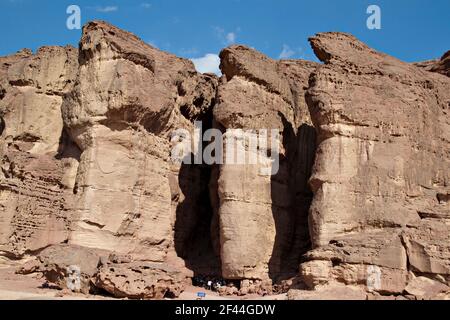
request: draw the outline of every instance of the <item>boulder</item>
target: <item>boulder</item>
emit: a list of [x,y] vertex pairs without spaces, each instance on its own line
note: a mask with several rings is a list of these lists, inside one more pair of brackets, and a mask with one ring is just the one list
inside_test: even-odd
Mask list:
[[95,278],[95,283],[96,287],[104,290],[117,298],[144,299],[152,299],[177,298],[184,290],[185,286],[188,282],[185,276],[178,271],[166,265],[162,264],[138,261],[128,262],[118,261],[114,262],[110,260],[100,266],[99,271]]
[[436,298],[439,294],[448,293],[450,292],[450,287],[449,287],[441,282],[421,276],[413,279],[409,282],[405,289],[407,293],[415,296],[420,299],[425,299]]
[[97,273],[101,260],[108,257],[108,252],[72,245],[54,245],[45,249],[38,255],[38,259],[41,265],[38,270],[43,273],[48,282],[62,290],[66,289],[75,292],[80,292],[86,294],[96,291],[93,285],[92,280]]

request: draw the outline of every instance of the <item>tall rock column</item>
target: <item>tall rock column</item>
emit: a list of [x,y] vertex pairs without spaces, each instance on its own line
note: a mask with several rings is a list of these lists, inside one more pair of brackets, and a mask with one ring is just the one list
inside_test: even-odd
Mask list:
[[[299,149],[297,136],[300,126],[310,124],[309,114],[304,99],[304,87],[307,83],[309,74],[314,68],[314,63],[299,61],[287,61],[277,62],[254,50],[241,46],[233,46],[222,51],[221,56],[221,68],[224,75],[218,91],[218,102],[214,110],[215,126],[224,132],[226,140],[240,144],[245,159],[243,163],[227,163],[226,159],[219,168],[218,189],[218,216],[220,228],[220,240],[223,277],[230,279],[276,279],[296,271],[300,255],[307,250],[309,241],[307,229],[307,215],[310,198],[306,197],[302,203],[296,203],[296,178],[303,179],[298,185],[304,186],[307,195],[308,169],[303,176],[297,174],[299,167],[308,162],[311,166],[314,155],[315,141],[314,129],[311,135],[304,136]],[[258,149],[250,148],[251,129],[257,134],[265,134],[263,130],[267,130],[267,145],[260,145]],[[276,139],[278,147],[272,149],[275,141],[270,134],[271,130],[277,130],[279,135]],[[255,164],[248,161],[256,153],[263,159]],[[302,146],[309,151],[305,158],[299,154]],[[271,153],[278,153],[279,161],[272,161]],[[225,144],[225,154],[229,146]],[[302,163],[298,166],[294,159]]]
[[174,227],[176,215],[176,207],[180,192],[178,175],[181,167],[170,161],[171,146],[170,141],[172,131],[184,128],[192,131],[194,118],[207,112],[212,99],[207,88],[214,87],[214,81],[197,73],[192,62],[174,56],[151,47],[135,36],[103,22],[92,22],[85,26],[80,44],[79,75],[73,92],[66,99],[63,109],[64,119],[72,138],[82,151],[75,189],[76,197],[75,220],[70,238],[71,244],[114,251],[123,254],[130,254],[136,259],[164,262],[170,249],[174,246]]

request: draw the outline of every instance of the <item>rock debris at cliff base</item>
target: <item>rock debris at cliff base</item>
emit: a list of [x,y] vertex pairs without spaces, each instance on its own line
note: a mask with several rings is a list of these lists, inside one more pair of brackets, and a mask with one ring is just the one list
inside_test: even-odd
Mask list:
[[[100,21],[86,24],[78,49],[68,47],[44,47],[33,53],[27,49],[0,59],[0,255],[11,260],[27,260],[18,273],[40,273],[57,288],[95,294],[107,294],[118,298],[149,299],[177,298],[194,279],[220,279],[224,285],[219,291],[222,295],[271,294],[289,291],[289,299],[345,298],[356,299],[400,298],[417,299],[450,298],[450,88],[448,52],[437,60],[408,64],[370,48],[349,34],[333,32],[316,34],[309,41],[321,63],[298,60],[273,60],[249,47],[234,45],[220,52],[222,77],[197,73],[192,62],[151,47],[132,34]],[[261,175],[259,165],[190,164],[171,162],[172,132],[180,128],[193,133],[199,120],[206,129],[216,129],[231,137],[241,130],[278,129],[280,133],[280,169],[272,176]]]

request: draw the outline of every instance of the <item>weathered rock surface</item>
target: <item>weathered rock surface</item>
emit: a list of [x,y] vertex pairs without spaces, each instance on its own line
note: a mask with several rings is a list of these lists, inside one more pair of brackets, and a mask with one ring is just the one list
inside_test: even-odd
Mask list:
[[[381,268],[382,283],[389,283],[382,278],[388,273],[383,268],[389,268],[389,274],[400,281],[394,291],[401,293],[406,284],[405,271],[448,275],[449,251],[450,245],[448,220],[450,207],[448,203],[450,163],[450,119],[449,115],[450,83],[447,77],[427,72],[371,49],[350,35],[339,33],[324,33],[310,39],[317,56],[325,63],[312,74],[307,96],[313,122],[318,131],[319,143],[310,184],[315,194],[310,213],[310,227],[313,250],[306,255],[308,259],[333,261],[337,265],[357,264],[374,265]],[[322,270],[314,277],[322,278]],[[375,290],[384,290],[383,285]]]
[[[185,199],[180,193],[178,175],[180,167],[170,162],[170,136],[173,130],[182,128],[193,130],[192,121],[205,115],[210,107],[215,94],[215,78],[198,74],[191,62],[160,51],[145,44],[135,36],[102,22],[93,22],[85,26],[80,44],[80,66],[74,90],[67,98],[63,107],[64,120],[72,138],[82,151],[75,187],[75,218],[69,243],[78,245],[114,251],[123,254],[133,254],[136,259],[163,262],[169,249],[174,246],[174,228],[177,205]],[[190,183],[195,186],[200,183],[199,177],[193,174]],[[199,187],[194,187],[190,193],[195,193]]]
[[[448,52],[439,60],[408,64],[371,49],[352,36],[344,33],[320,33],[309,40],[322,64],[300,60],[275,61],[245,46],[232,46],[221,51],[222,78],[196,72],[192,62],[151,47],[133,35],[103,22],[90,22],[84,28],[79,50],[69,47],[43,47],[34,54],[28,49],[0,59],[0,254],[12,258],[39,255],[39,265],[30,262],[21,273],[40,271],[60,288],[78,286],[75,274],[80,271],[80,291],[101,289],[117,297],[144,299],[178,297],[190,275],[205,275],[232,280],[237,285],[224,288],[226,294],[270,293],[279,284],[300,284],[314,291],[291,290],[291,299],[344,298],[356,299],[437,298],[447,298],[450,278],[450,88]],[[182,128],[188,135],[198,131],[195,122],[200,120],[203,132],[211,128],[221,130],[225,141],[234,142],[246,159],[240,164],[226,163],[229,144],[224,146],[224,164],[191,164],[174,162],[170,154],[180,142],[186,148],[192,141],[173,133]],[[269,130],[268,142],[252,149],[256,130]],[[109,260],[99,258],[114,251]],[[280,135],[269,134],[275,128]],[[256,157],[257,163],[245,162]]]
[[446,293],[450,292],[450,287],[449,287],[441,282],[424,277],[417,277],[409,282],[405,290],[409,294],[413,295],[419,298],[428,299],[437,297],[440,293]]
[[415,63],[416,66],[421,67],[428,71],[433,72],[441,73],[442,74],[450,77],[450,51],[447,51],[440,59]]
[[[217,104],[214,110],[214,119],[217,127],[223,130],[227,141],[236,141],[246,159],[257,155],[262,159],[253,163],[237,164],[224,162],[218,169],[218,210],[222,267],[223,277],[234,279],[275,279],[296,271],[300,256],[309,246],[307,219],[308,210],[312,195],[307,185],[314,157],[316,133],[312,127],[304,96],[309,74],[317,65],[306,61],[275,61],[254,50],[241,46],[233,46],[221,52],[221,69],[225,76],[219,86]],[[268,144],[259,146],[257,154],[250,148],[252,136],[243,130],[260,130],[267,129]],[[268,156],[271,152],[280,154],[279,161]],[[281,134],[275,137],[269,132],[275,128]],[[276,174],[266,174],[260,173],[265,169]],[[223,152],[228,152],[228,143]],[[273,147],[274,142],[280,147]],[[263,131],[256,134],[265,135]]]
[[169,267],[167,265],[147,262],[136,262],[116,260],[108,261],[100,267],[95,279],[95,285],[118,298],[145,299],[177,298],[183,292],[184,288],[188,281],[185,276],[179,271]]
[[355,286],[347,286],[340,284],[335,285],[322,286],[315,291],[294,290],[290,290],[288,294],[288,300],[367,300],[368,297],[367,292],[360,288]]
[[0,183],[0,250],[14,257],[20,256],[27,252],[33,252],[52,244],[60,243],[68,238],[69,224],[70,196],[73,188],[71,176],[77,165],[76,149],[64,140],[63,124],[61,109],[64,94],[72,89],[77,67],[77,50],[71,47],[43,47],[35,54],[28,50],[24,50],[10,57],[0,58],[0,84],[1,90],[0,109],[1,127],[0,152],[1,162]]
[[42,272],[48,282],[62,289],[66,289],[87,294],[95,289],[92,283],[93,277],[97,274],[99,265],[102,259],[108,258],[108,252],[100,250],[70,245],[55,245],[43,250],[38,256],[38,260],[40,264],[36,271]]

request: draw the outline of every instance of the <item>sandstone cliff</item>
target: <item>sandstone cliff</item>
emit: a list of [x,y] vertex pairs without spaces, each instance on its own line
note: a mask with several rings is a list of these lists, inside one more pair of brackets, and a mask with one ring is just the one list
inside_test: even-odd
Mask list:
[[[192,276],[210,276],[231,281],[226,293],[246,293],[290,290],[289,298],[345,297],[362,298],[393,295],[435,298],[449,290],[450,278],[450,88],[448,52],[439,60],[408,64],[371,49],[352,36],[344,33],[320,33],[309,40],[321,63],[298,60],[275,61],[246,46],[232,46],[220,52],[222,77],[196,72],[192,62],[151,47],[133,35],[103,22],[91,22],[85,26],[78,50],[70,47],[44,47],[34,54],[28,50],[0,59],[0,159],[0,254],[14,260],[37,255],[37,261],[20,272],[39,271],[63,288],[75,269],[82,268],[81,292],[104,290],[117,297],[158,298],[178,296]],[[280,134],[256,151],[263,161],[255,164],[205,163],[193,164],[174,162],[170,153],[181,138],[173,139],[173,131],[181,129],[193,134],[199,121],[203,130],[218,129],[225,139],[239,141],[246,158],[254,156],[255,150],[250,148],[251,130],[277,129]],[[273,152],[280,154],[276,172]],[[276,174],[262,174],[264,168]]]
[[71,47],[43,47],[34,55],[28,50],[24,50],[12,56],[0,58],[0,84],[1,98],[0,102],[1,124],[0,155],[2,160],[0,178],[0,250],[7,255],[18,256],[44,248],[51,244],[55,244],[68,240],[69,232],[72,189],[71,181],[76,172],[77,155],[76,148],[65,139],[61,109],[65,94],[72,90],[77,71],[77,50]]
[[[449,113],[450,90],[448,77],[427,72],[370,49],[350,35],[336,33],[318,34],[310,39],[313,49],[324,64],[312,74],[306,99],[310,108],[312,119],[318,131],[318,149],[310,183],[315,195],[310,211],[310,225],[313,250],[307,254],[307,258],[316,261],[307,263],[303,271],[309,276],[332,277],[347,284],[356,284],[367,281],[368,266],[376,266],[381,269],[381,283],[378,292],[402,293],[411,274],[439,274],[445,278],[449,275],[449,206],[448,201],[450,165],[449,159],[450,123]],[[307,268],[310,263],[315,263],[317,268]]]

